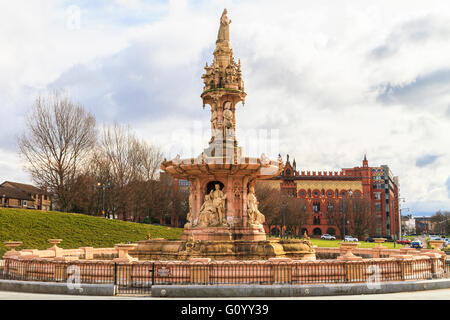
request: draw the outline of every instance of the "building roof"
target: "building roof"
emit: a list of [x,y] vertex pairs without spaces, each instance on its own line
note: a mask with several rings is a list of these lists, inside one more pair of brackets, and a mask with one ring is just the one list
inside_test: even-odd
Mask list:
[[8,181],[4,181],[0,186],[9,186],[13,188],[17,189],[25,193],[30,194],[38,194],[49,195],[49,193],[44,190],[38,188],[32,185],[14,182]]
[[28,194],[13,187],[6,186],[0,185],[0,197],[11,198],[21,200],[28,200],[32,201],[33,200]]

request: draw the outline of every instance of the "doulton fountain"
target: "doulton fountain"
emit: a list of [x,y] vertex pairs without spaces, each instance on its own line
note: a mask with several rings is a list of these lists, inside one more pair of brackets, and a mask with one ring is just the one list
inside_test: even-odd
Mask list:
[[218,260],[247,260],[283,257],[310,260],[315,260],[315,252],[309,239],[267,239],[263,224],[266,218],[259,210],[254,187],[257,180],[270,178],[279,174],[284,167],[280,157],[276,160],[272,160],[263,153],[259,158],[246,157],[236,138],[236,107],[240,102],[245,103],[245,94],[240,61],[235,61],[230,43],[229,28],[231,22],[225,9],[221,17],[214,55],[214,59],[211,65],[206,64],[203,76],[204,87],[201,96],[204,109],[207,104],[211,109],[211,138],[208,146],[198,157],[183,159],[178,155],[170,161],[164,160],[160,168],[175,178],[188,180],[190,184],[189,211],[181,240],[152,239],[139,241],[136,249],[129,253],[140,259],[183,260],[191,258],[210,258]]

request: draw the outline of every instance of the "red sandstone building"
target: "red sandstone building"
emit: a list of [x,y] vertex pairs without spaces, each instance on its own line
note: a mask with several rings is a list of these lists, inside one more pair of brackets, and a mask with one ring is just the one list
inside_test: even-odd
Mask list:
[[325,233],[339,236],[340,231],[337,227],[328,223],[325,211],[331,199],[336,203],[344,197],[349,197],[349,190],[353,196],[369,196],[376,213],[376,236],[387,236],[399,238],[400,233],[401,219],[399,212],[399,184],[398,177],[394,177],[388,166],[370,167],[365,155],[361,167],[343,168],[340,172],[312,171],[297,171],[295,159],[291,165],[288,154],[285,167],[280,176],[275,177],[268,181],[272,186],[293,196],[305,199],[310,210],[311,214],[306,225],[302,227],[301,234],[305,231],[310,235],[319,236]]

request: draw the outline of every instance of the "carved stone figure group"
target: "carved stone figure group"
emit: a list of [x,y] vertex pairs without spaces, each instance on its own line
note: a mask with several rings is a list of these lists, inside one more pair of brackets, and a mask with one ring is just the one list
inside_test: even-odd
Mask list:
[[201,206],[198,218],[197,225],[195,225],[199,227],[214,226],[226,225],[226,218],[225,203],[226,195],[220,188],[220,184],[215,184],[215,190],[211,190],[210,193],[205,195],[204,203]]
[[[192,221],[192,196],[189,197],[189,212],[187,216],[187,222],[184,227],[201,227],[222,226],[226,226],[227,222],[225,202],[227,196],[220,188],[220,184],[215,184],[215,189],[206,194],[198,215],[198,219],[196,221]],[[257,200],[254,187],[250,187],[247,197],[247,203],[248,225],[261,228],[265,220],[264,215],[259,211],[258,206],[259,202]]]

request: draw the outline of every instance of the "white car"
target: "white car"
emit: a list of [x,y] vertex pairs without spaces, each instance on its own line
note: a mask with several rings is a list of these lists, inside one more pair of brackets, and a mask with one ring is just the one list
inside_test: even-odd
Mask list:
[[332,235],[328,234],[323,234],[321,237],[321,239],[326,240],[336,240],[336,237]]
[[357,242],[358,242],[358,239],[351,236],[345,236],[344,239],[344,241]]

